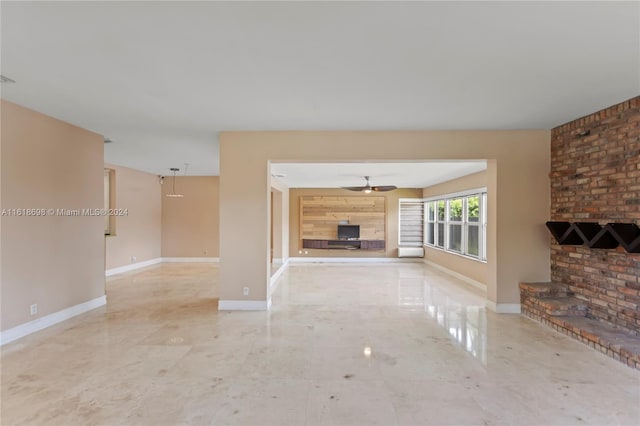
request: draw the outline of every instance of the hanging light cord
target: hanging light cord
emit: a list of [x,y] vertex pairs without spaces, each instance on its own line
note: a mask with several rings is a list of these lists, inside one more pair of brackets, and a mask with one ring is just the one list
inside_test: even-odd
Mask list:
[[176,188],[175,190],[176,185],[176,181],[177,173],[180,170],[177,168],[171,168],[169,169],[173,172],[172,187],[172,192],[165,195],[168,197],[183,197],[183,195],[181,194],[176,193]]
[[176,195],[175,188],[176,172],[176,170],[174,170],[173,173],[174,177],[173,175],[173,183],[172,181],[173,187],[172,185],[173,191],[173,195]]

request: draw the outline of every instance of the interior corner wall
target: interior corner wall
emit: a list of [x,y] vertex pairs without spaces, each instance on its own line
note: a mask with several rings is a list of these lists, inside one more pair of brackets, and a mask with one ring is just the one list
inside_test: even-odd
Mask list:
[[[399,229],[399,198],[422,198],[422,189],[400,188],[394,191],[371,194],[358,193],[336,188],[293,188],[289,191],[291,195],[290,208],[290,234],[289,245],[292,250],[292,257],[383,257],[396,258],[398,253]],[[385,198],[385,249],[383,253],[376,250],[338,250],[316,249],[302,249],[300,238],[300,200],[302,196],[380,196]]]
[[115,209],[127,211],[125,215],[115,217],[115,235],[105,237],[106,255],[106,270],[161,258],[161,186],[156,175],[124,167],[107,164],[103,166],[115,170]]
[[[549,217],[549,183],[550,131],[426,131],[404,132],[307,132],[301,131],[279,132],[223,132],[220,137],[220,301],[260,302],[265,306],[268,285],[270,185],[269,162],[415,161],[489,159],[494,169],[490,174],[488,191],[495,191],[495,206],[489,216],[489,225],[496,227],[495,240],[488,239],[488,261],[496,270],[488,273],[487,300],[495,304],[519,304],[518,282],[549,279],[549,242],[544,223]],[[243,296],[243,287],[249,287],[250,296]]]
[[[104,218],[74,213],[83,209],[101,209],[103,205],[103,136],[6,101],[1,101],[1,128],[2,150],[0,171],[1,195],[1,206],[9,212],[1,217],[1,264],[0,271],[1,314],[0,323],[3,331],[31,321],[101,297],[105,294],[104,257]],[[44,209],[44,215],[19,215],[10,213],[14,209]],[[30,304],[38,304],[37,315],[30,315]],[[58,209],[69,211],[69,215],[62,213]]]
[[[425,246],[425,260],[433,262],[451,271],[461,274],[486,285],[488,274],[488,267],[487,263],[468,258],[429,246]],[[428,187],[423,189],[423,197],[428,198],[455,193],[477,188],[488,187],[488,180],[487,171],[482,171]],[[488,232],[495,232],[495,228],[488,228]],[[487,198],[494,195],[488,193]]]
[[162,257],[218,258],[219,254],[219,176],[177,176],[176,181],[176,192],[185,195],[181,198],[167,197],[165,196],[173,191],[173,176],[166,177],[162,186]]

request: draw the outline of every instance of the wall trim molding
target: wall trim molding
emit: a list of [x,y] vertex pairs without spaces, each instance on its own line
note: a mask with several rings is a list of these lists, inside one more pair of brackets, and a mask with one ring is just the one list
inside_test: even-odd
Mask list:
[[521,314],[521,306],[519,303],[507,304],[509,303],[501,304],[497,304],[494,302],[487,300],[486,303],[486,307],[494,312],[501,314]]
[[476,288],[486,292],[486,284],[475,280],[469,277],[452,270],[434,262],[426,259],[424,259],[424,263],[429,266],[431,266],[441,271],[459,279],[467,283]]
[[108,277],[119,274],[135,270],[149,266],[161,263],[163,258],[159,257],[145,261],[135,263],[106,270],[105,272],[105,276]]
[[289,264],[289,258],[287,258],[282,264],[276,272],[272,275],[270,279],[269,293],[271,296],[276,289],[279,283],[279,279],[288,266]]
[[70,307],[39,318],[29,322],[22,324],[10,329],[0,332],[0,346],[11,342],[66,320],[102,306],[106,304],[106,294],[99,297]]
[[220,299],[218,302],[218,311],[227,310],[234,310],[257,311],[266,311],[270,310],[271,304],[271,297],[267,300],[224,300]]
[[378,258],[370,257],[372,258],[362,257],[363,258],[356,257],[352,258],[334,257],[290,257],[289,259],[290,263],[422,263],[422,258]]
[[161,259],[163,263],[219,263],[220,259],[217,257],[162,257]]

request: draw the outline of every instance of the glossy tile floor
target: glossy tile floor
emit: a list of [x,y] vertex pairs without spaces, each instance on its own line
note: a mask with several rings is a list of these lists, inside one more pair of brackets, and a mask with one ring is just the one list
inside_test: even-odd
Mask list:
[[36,424],[49,425],[176,425],[180,424],[293,425],[465,425],[640,424],[640,373],[532,321],[516,315],[497,315],[485,310],[482,296],[458,281],[420,264],[330,264],[290,265],[284,273],[274,294],[272,312],[216,312],[217,267],[205,264],[165,264],[107,281],[108,306],[91,312],[2,347],[2,425]]

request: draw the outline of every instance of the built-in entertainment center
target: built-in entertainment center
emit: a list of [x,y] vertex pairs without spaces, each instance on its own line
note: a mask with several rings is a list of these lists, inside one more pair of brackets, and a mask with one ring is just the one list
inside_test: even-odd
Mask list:
[[338,225],[337,234],[338,239],[303,239],[303,248],[318,249],[352,249],[375,250],[381,250],[385,249],[385,240],[363,240],[359,239],[360,233],[360,229],[359,225]]
[[319,240],[303,239],[303,248],[316,249],[352,249],[375,250],[385,250],[385,240]]
[[385,203],[385,198],[381,196],[300,196],[300,247],[306,249],[381,250],[385,250],[385,218],[386,214]]

